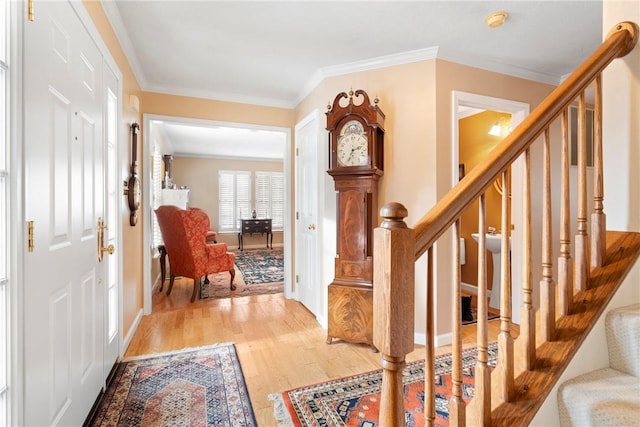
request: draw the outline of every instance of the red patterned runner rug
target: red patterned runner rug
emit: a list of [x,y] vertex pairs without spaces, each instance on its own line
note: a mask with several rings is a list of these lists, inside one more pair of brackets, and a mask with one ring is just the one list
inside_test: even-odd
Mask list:
[[236,426],[252,427],[257,425],[234,344],[229,343],[159,354],[125,360],[119,363],[113,381],[105,393],[91,425],[98,426]]
[[[382,381],[382,370],[370,372],[294,389],[269,396],[274,402],[275,416],[279,427],[302,427],[311,426],[334,427],[341,426],[374,427],[378,426],[378,416],[380,404],[380,393]],[[403,373],[406,427],[424,426],[424,360],[407,363]],[[436,426],[448,426],[448,401],[452,390],[451,371],[451,354],[436,357],[435,363]],[[463,350],[463,398],[467,403],[474,397],[474,367],[477,357],[477,347]],[[491,368],[495,367],[497,356],[497,343],[490,343],[488,351],[489,364]]]

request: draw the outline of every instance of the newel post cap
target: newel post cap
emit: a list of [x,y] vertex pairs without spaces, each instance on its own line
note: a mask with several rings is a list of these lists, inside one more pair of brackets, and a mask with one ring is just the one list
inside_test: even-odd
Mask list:
[[396,228],[407,228],[407,224],[403,221],[408,215],[408,211],[406,207],[400,203],[396,202],[391,202],[384,205],[380,210],[380,216],[384,218],[380,227],[389,229]]

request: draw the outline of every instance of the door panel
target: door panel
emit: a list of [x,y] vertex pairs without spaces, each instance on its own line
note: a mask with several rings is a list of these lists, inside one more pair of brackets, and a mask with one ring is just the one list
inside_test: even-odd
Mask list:
[[103,215],[103,197],[102,100],[97,88],[102,86],[102,56],[68,2],[38,2],[38,20],[25,23],[24,101],[25,115],[25,218],[34,222],[34,250],[25,255],[25,393],[24,420],[26,425],[82,425],[103,384],[104,290],[104,266],[97,261],[97,217]]
[[317,114],[312,119],[296,126],[296,166],[297,170],[296,183],[297,192],[296,197],[297,208],[296,237],[296,285],[299,299],[317,318],[320,314],[321,292],[317,268],[319,256],[318,245],[318,165],[318,140],[319,134]]

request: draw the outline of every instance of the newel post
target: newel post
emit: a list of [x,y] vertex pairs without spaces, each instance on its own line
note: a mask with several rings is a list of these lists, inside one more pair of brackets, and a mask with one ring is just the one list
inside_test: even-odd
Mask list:
[[404,220],[409,213],[401,203],[389,203],[381,209],[380,214],[383,218],[382,225],[374,230],[374,268],[373,272],[374,344],[379,350],[382,356],[381,362],[383,373],[379,420],[381,427],[405,426],[405,419],[402,378],[402,371],[405,365],[405,355],[414,350],[414,292],[415,248],[415,234],[413,229],[408,228]]

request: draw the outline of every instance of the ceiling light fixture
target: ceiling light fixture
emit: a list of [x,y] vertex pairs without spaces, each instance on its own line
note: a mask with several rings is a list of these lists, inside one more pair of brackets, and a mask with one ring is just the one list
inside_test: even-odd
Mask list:
[[500,136],[502,132],[502,128],[498,122],[497,122],[493,124],[488,133],[489,135],[496,136]]
[[508,16],[508,13],[504,11],[498,11],[488,15],[485,19],[485,21],[490,28],[495,28],[500,26],[504,23]]
[[503,137],[509,134],[512,130],[510,117],[501,116],[491,127],[488,133],[490,135],[499,137]]

